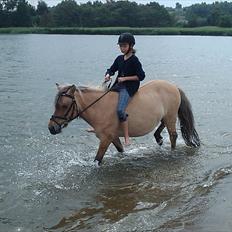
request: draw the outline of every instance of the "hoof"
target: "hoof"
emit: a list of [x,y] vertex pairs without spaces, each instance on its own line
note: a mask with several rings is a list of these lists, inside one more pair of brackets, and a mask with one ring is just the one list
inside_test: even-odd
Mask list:
[[161,136],[157,138],[155,137],[157,143],[160,147],[163,143],[163,136],[162,138]]
[[99,167],[102,163],[102,160],[94,159],[95,164],[97,161],[97,163]]
[[123,153],[124,152],[124,148],[122,147],[116,147],[116,148],[119,153]]
[[92,128],[90,128],[85,130],[89,133],[95,133],[95,130]]

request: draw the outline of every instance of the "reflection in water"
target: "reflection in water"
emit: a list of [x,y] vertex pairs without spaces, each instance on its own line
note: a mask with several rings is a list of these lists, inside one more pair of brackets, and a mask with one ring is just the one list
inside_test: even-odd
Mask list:
[[[194,166],[191,162],[189,165],[189,158],[197,151],[193,149],[188,149],[189,155],[188,157],[183,151],[177,151],[170,155],[169,151],[164,151],[153,153],[146,152],[143,154],[129,154],[134,158],[129,158],[123,162],[108,166],[102,167],[97,173],[94,173],[97,186],[95,200],[96,207],[92,207],[91,203],[89,207],[82,208],[68,217],[62,218],[58,224],[50,228],[51,230],[62,229],[69,231],[69,229],[93,229],[95,224],[102,225],[106,224],[111,225],[125,220],[132,215],[136,215],[140,212],[145,215],[155,212],[156,215],[163,214],[166,209],[175,208],[177,200],[183,203],[189,199],[189,195],[186,200],[186,192],[190,188],[186,180],[191,172],[193,172]],[[151,229],[156,219],[151,217],[150,224]]]
[[100,209],[92,208],[83,208],[78,212],[67,218],[62,218],[58,224],[48,229],[50,230],[54,230],[62,228],[65,228],[66,226],[71,224],[71,229],[80,229],[87,228],[87,229],[92,226],[88,225],[88,220],[89,220],[96,214],[100,213],[102,211],[101,207]]

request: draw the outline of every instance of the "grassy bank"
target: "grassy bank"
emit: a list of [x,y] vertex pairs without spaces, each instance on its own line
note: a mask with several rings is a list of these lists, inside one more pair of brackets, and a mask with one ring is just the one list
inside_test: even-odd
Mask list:
[[185,28],[173,27],[151,28],[142,28],[120,27],[114,27],[92,28],[66,27],[64,28],[45,28],[39,27],[21,28],[17,28],[0,28],[0,34],[83,34],[106,35],[110,35],[119,34],[123,32],[130,32],[136,35],[197,35],[228,36],[232,36],[232,28],[208,27]]

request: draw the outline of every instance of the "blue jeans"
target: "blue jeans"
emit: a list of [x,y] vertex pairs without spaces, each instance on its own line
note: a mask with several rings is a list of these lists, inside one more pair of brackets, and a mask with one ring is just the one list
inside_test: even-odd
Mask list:
[[123,122],[127,120],[128,115],[125,111],[126,108],[129,102],[130,98],[130,97],[126,89],[127,88],[120,88],[119,91],[119,95],[117,109],[117,114],[120,122]]

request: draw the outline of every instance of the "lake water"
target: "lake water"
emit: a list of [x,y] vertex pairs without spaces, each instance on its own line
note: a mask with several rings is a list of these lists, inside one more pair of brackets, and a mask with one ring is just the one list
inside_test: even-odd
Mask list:
[[93,134],[89,134],[84,130],[89,127],[81,118],[74,121],[57,136],[50,135],[46,125],[53,111],[53,104],[56,91],[55,82],[61,83],[101,85],[105,71],[119,53],[116,43],[118,36],[56,35],[0,35],[0,42],[0,228],[0,232],[63,231],[166,231],[231,232],[232,224],[232,200],[231,196],[232,180],[232,82],[231,74],[232,62],[232,37],[152,36],[137,36],[137,54],[143,64],[146,75],[146,81],[154,79],[164,79],[176,84],[183,89],[192,104],[197,129],[203,144],[198,150],[186,147],[178,130],[177,150],[171,152],[167,132],[163,132],[165,140],[163,147],[157,145],[152,134],[132,140],[133,144],[124,154],[118,154],[114,147],[110,147],[105,156],[103,165],[98,169],[93,162],[99,142]]

